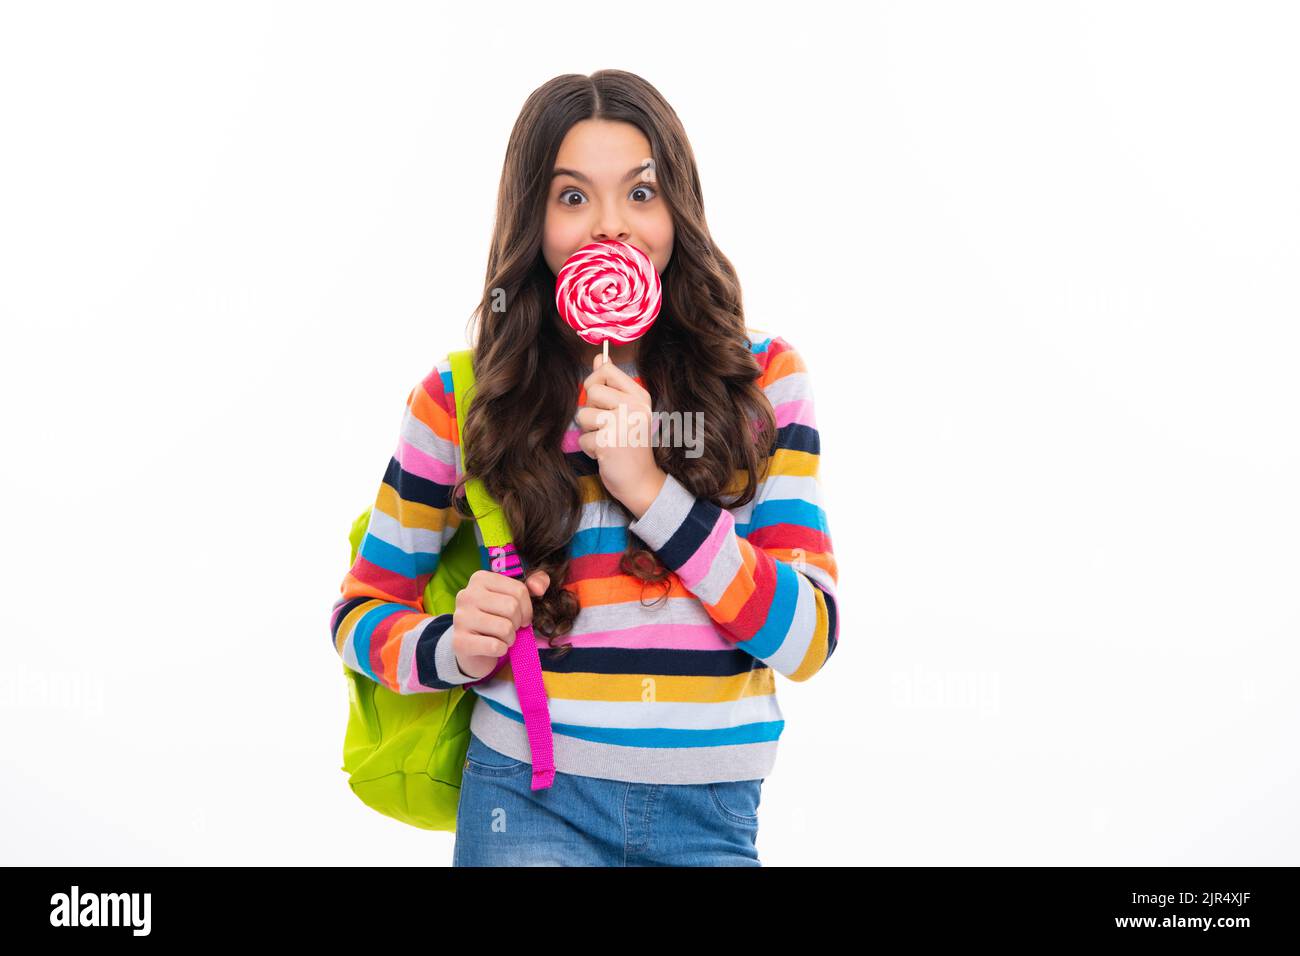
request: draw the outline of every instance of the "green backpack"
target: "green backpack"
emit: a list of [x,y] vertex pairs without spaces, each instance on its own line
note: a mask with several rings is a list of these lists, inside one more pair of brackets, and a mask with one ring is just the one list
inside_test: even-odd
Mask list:
[[[476,696],[460,685],[445,691],[399,694],[344,665],[343,670],[347,683],[350,708],[343,749],[343,767],[352,791],[367,805],[385,815],[423,829],[454,831],[464,762],[468,748],[470,719]],[[484,567],[484,556],[475,537],[475,521],[464,520],[441,554],[436,570],[424,592],[424,610],[431,614],[454,613],[456,596],[474,572]],[[453,354],[453,389],[458,421],[463,421],[473,377],[470,350]],[[354,522],[350,534],[351,566],[368,527],[371,509],[367,508]]]

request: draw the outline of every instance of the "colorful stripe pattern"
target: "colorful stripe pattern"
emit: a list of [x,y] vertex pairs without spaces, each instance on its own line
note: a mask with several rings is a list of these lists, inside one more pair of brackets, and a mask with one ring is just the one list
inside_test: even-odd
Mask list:
[[820,670],[834,651],[839,633],[835,592],[837,573],[818,480],[820,448],[808,371],[800,356],[781,338],[767,341],[759,360],[765,367],[760,383],[775,412],[778,433],[769,470],[746,514],[735,514],[693,494],[671,474],[648,510],[628,526],[673,570],[683,586],[697,597],[724,637],[794,681],[804,681]]
[[472,679],[460,673],[450,644],[452,614],[433,615],[423,612],[423,591],[435,572],[441,552],[464,519],[452,505],[450,493],[458,475],[458,434],[450,385],[450,363],[446,360],[409,393],[399,432],[397,446],[384,475],[355,562],[344,579],[330,619],[333,644],[346,665],[395,692],[403,694],[447,689]]
[[[560,655],[537,636],[555,738],[556,769],[565,772],[649,782],[684,783],[758,778],[770,772],[784,721],[776,696],[775,672],[800,682],[819,672],[834,651],[838,640],[837,571],[818,478],[820,446],[807,367],[784,338],[750,335],[750,346],[763,371],[759,383],[777,415],[778,434],[755,501],[731,510],[697,498],[671,475],[643,517],[630,523],[601,483],[597,463],[579,449],[576,417],[564,436],[563,450],[579,481],[583,503],[565,584],[583,608],[561,643],[572,645]],[[403,693],[442,689],[474,680],[460,673],[450,647],[450,617],[423,614],[419,596],[461,519],[448,498],[460,468],[449,360],[444,359],[409,397],[399,446],[381,485],[370,526],[330,619],[335,647],[349,666]],[[478,697],[470,727],[489,745],[520,760],[529,760],[529,748],[509,662],[489,679],[472,686]],[[652,548],[672,573],[658,586],[621,573],[618,564],[631,532]],[[636,377],[632,362],[620,366]]]

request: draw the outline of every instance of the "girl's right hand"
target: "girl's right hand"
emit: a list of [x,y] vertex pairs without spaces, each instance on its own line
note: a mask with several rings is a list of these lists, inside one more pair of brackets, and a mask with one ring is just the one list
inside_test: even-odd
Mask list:
[[457,593],[452,628],[452,639],[457,665],[463,674],[473,679],[478,679],[490,673],[503,655],[508,653],[520,628],[532,623],[532,595],[542,596],[549,585],[549,576],[543,571],[532,572],[525,581],[494,571],[479,569],[471,575],[465,587]]

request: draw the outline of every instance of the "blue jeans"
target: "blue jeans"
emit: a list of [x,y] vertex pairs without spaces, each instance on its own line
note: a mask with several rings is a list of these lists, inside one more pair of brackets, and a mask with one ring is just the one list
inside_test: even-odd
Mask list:
[[756,846],[762,779],[685,785],[637,783],[556,772],[552,787],[534,792],[530,787],[532,764],[502,755],[471,733],[458,804],[453,866],[760,866]]

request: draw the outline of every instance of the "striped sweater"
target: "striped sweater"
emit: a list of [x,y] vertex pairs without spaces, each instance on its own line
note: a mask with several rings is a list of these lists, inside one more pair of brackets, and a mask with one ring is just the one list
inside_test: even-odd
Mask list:
[[[749,331],[750,347],[762,371],[759,385],[774,409],[778,430],[770,468],[751,503],[729,510],[695,495],[670,474],[644,515],[630,522],[600,482],[597,464],[579,448],[576,413],[562,447],[579,480],[583,503],[579,528],[570,543],[566,587],[582,606],[570,633],[559,639],[573,647],[558,657],[540,633],[537,638],[554,736],[554,763],[559,772],[635,782],[685,784],[764,778],[771,772],[784,723],[774,674],[802,682],[820,671],[838,641],[837,571],[818,478],[820,448],[808,368],[786,340]],[[468,683],[476,695],[470,729],[491,747],[517,760],[532,761],[510,664],[478,682],[460,672],[452,647],[452,615],[425,614],[421,595],[462,519],[449,497],[461,468],[449,356],[409,393],[396,447],[374,501],[370,523],[331,615],[332,642],[346,665],[398,693],[430,692]],[[665,584],[646,586],[617,567],[631,531],[669,568],[667,600],[660,599]],[[619,365],[639,382],[633,361]]]

